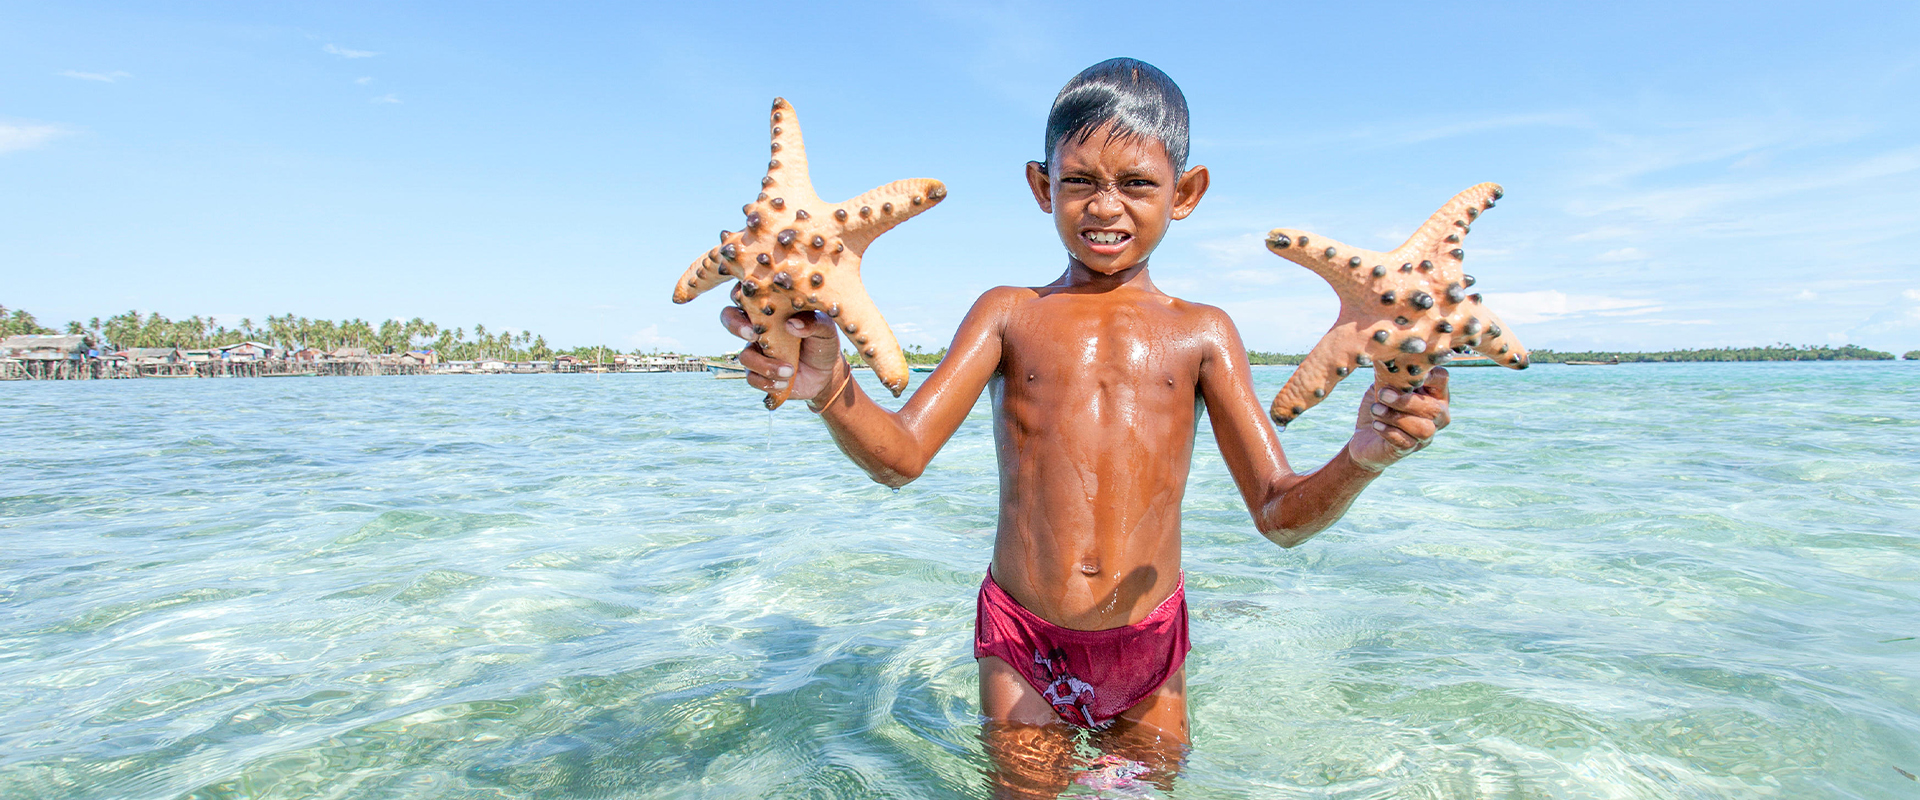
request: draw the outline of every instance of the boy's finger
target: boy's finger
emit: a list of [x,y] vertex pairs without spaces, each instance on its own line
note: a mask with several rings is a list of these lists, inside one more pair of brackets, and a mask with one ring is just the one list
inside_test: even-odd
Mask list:
[[720,317],[723,327],[735,335],[748,341],[754,341],[757,337],[745,312],[737,307],[727,306],[721,312]]
[[1429,396],[1444,401],[1449,400],[1449,383],[1450,373],[1445,367],[1435,367],[1429,373],[1424,386],[1419,391]]
[[1377,403],[1371,406],[1375,423],[1385,425],[1389,429],[1395,429],[1403,432],[1418,442],[1424,442],[1436,434],[1439,427],[1435,420],[1391,409],[1382,404]]
[[1418,390],[1410,391],[1402,389],[1382,388],[1377,397],[1376,401],[1394,409],[1420,416],[1433,418],[1444,414],[1447,408],[1447,400],[1426,394]]
[[818,312],[811,311],[793,315],[787,323],[790,332],[797,337],[805,338],[810,337],[831,339],[837,336],[836,328],[830,320]]
[[1379,436],[1403,455],[1411,452],[1419,447],[1420,442],[1415,439],[1404,431],[1376,419],[1371,425]]
[[[751,375],[756,374],[771,380],[785,380],[791,378],[793,371],[792,367],[766,354],[756,345],[742,350],[738,358],[740,364],[748,369]],[[786,374],[780,374],[784,370]]]

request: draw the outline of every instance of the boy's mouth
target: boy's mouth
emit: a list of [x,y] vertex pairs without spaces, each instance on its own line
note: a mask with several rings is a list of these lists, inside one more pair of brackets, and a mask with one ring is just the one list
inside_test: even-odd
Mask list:
[[1088,230],[1082,232],[1082,238],[1097,250],[1117,249],[1131,239],[1131,235],[1122,231]]

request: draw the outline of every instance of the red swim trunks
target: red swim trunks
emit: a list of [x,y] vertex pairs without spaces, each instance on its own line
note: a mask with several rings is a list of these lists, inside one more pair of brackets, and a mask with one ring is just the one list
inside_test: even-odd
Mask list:
[[1083,631],[1059,627],[1028,611],[996,584],[990,572],[983,582],[977,603],[975,657],[997,656],[1015,668],[1035,690],[1041,692],[1064,722],[1093,730],[1107,727],[1117,716],[1153,693],[1182,666],[1189,648],[1187,608],[1184,597],[1184,575],[1173,593],[1139,623],[1101,631]]

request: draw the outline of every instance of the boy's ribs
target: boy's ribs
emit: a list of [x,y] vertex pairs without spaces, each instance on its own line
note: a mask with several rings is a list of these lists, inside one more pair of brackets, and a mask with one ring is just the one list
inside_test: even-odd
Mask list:
[[[942,182],[931,179],[909,179],[892,182],[837,205],[824,202],[813,192],[804,145],[794,108],[783,99],[775,99],[770,116],[772,156],[757,199],[742,208],[747,222],[741,231],[721,231],[719,245],[691,264],[675,287],[673,302],[682,304],[730,279],[739,281],[731,295],[752,322],[762,351],[784,363],[797,366],[801,342],[784,327],[788,318],[803,311],[823,311],[833,318],[896,397],[906,388],[909,370],[898,342],[860,281],[860,260],[866,248],[882,233],[940,202],[947,194]],[[786,401],[790,388],[770,390],[764,403],[771,410]]]
[[1341,315],[1276,396],[1270,413],[1282,427],[1321,401],[1332,388],[1356,368],[1373,367],[1377,384],[1409,389],[1423,386],[1427,369],[1448,362],[1451,352],[1475,351],[1513,369],[1525,369],[1530,354],[1481,301],[1481,294],[1465,292],[1476,281],[1460,269],[1465,252],[1458,246],[1482,211],[1491,209],[1504,192],[1496,183],[1481,183],[1461,193],[1440,208],[1400,248],[1384,253],[1359,249],[1327,238],[1291,229],[1273,229],[1267,237],[1267,247],[1276,254],[1306,267],[1330,282],[1341,300]]

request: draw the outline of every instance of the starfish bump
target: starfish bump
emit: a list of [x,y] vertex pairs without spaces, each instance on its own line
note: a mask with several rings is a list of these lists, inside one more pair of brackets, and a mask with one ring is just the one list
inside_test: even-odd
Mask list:
[[1474,351],[1512,369],[1526,369],[1530,354],[1476,293],[1467,293],[1475,278],[1463,273],[1461,241],[1482,212],[1504,195],[1497,183],[1482,183],[1461,192],[1440,208],[1399,248],[1383,253],[1359,249],[1319,235],[1291,229],[1273,229],[1265,242],[1270,251],[1314,271],[1332,285],[1341,300],[1340,316],[1275,397],[1270,414],[1283,427],[1322,400],[1335,385],[1358,368],[1373,366],[1376,384],[1412,390],[1424,384],[1426,371],[1450,360],[1452,352]]
[[[720,244],[692,263],[675,286],[673,301],[680,304],[730,280],[737,281],[731,297],[747,314],[763,351],[775,360],[797,366],[801,341],[784,327],[789,316],[819,310],[831,316],[896,397],[906,388],[909,371],[901,347],[861,282],[860,262],[865,250],[879,235],[940,202],[947,194],[942,182],[931,179],[907,179],[889,183],[841,203],[826,203],[815,194],[810,180],[804,144],[795,110],[786,100],[776,98],[770,116],[772,158],[757,199],[742,208],[747,223],[740,231],[722,231]],[[764,403],[771,410],[785,402],[791,389],[770,390]]]

